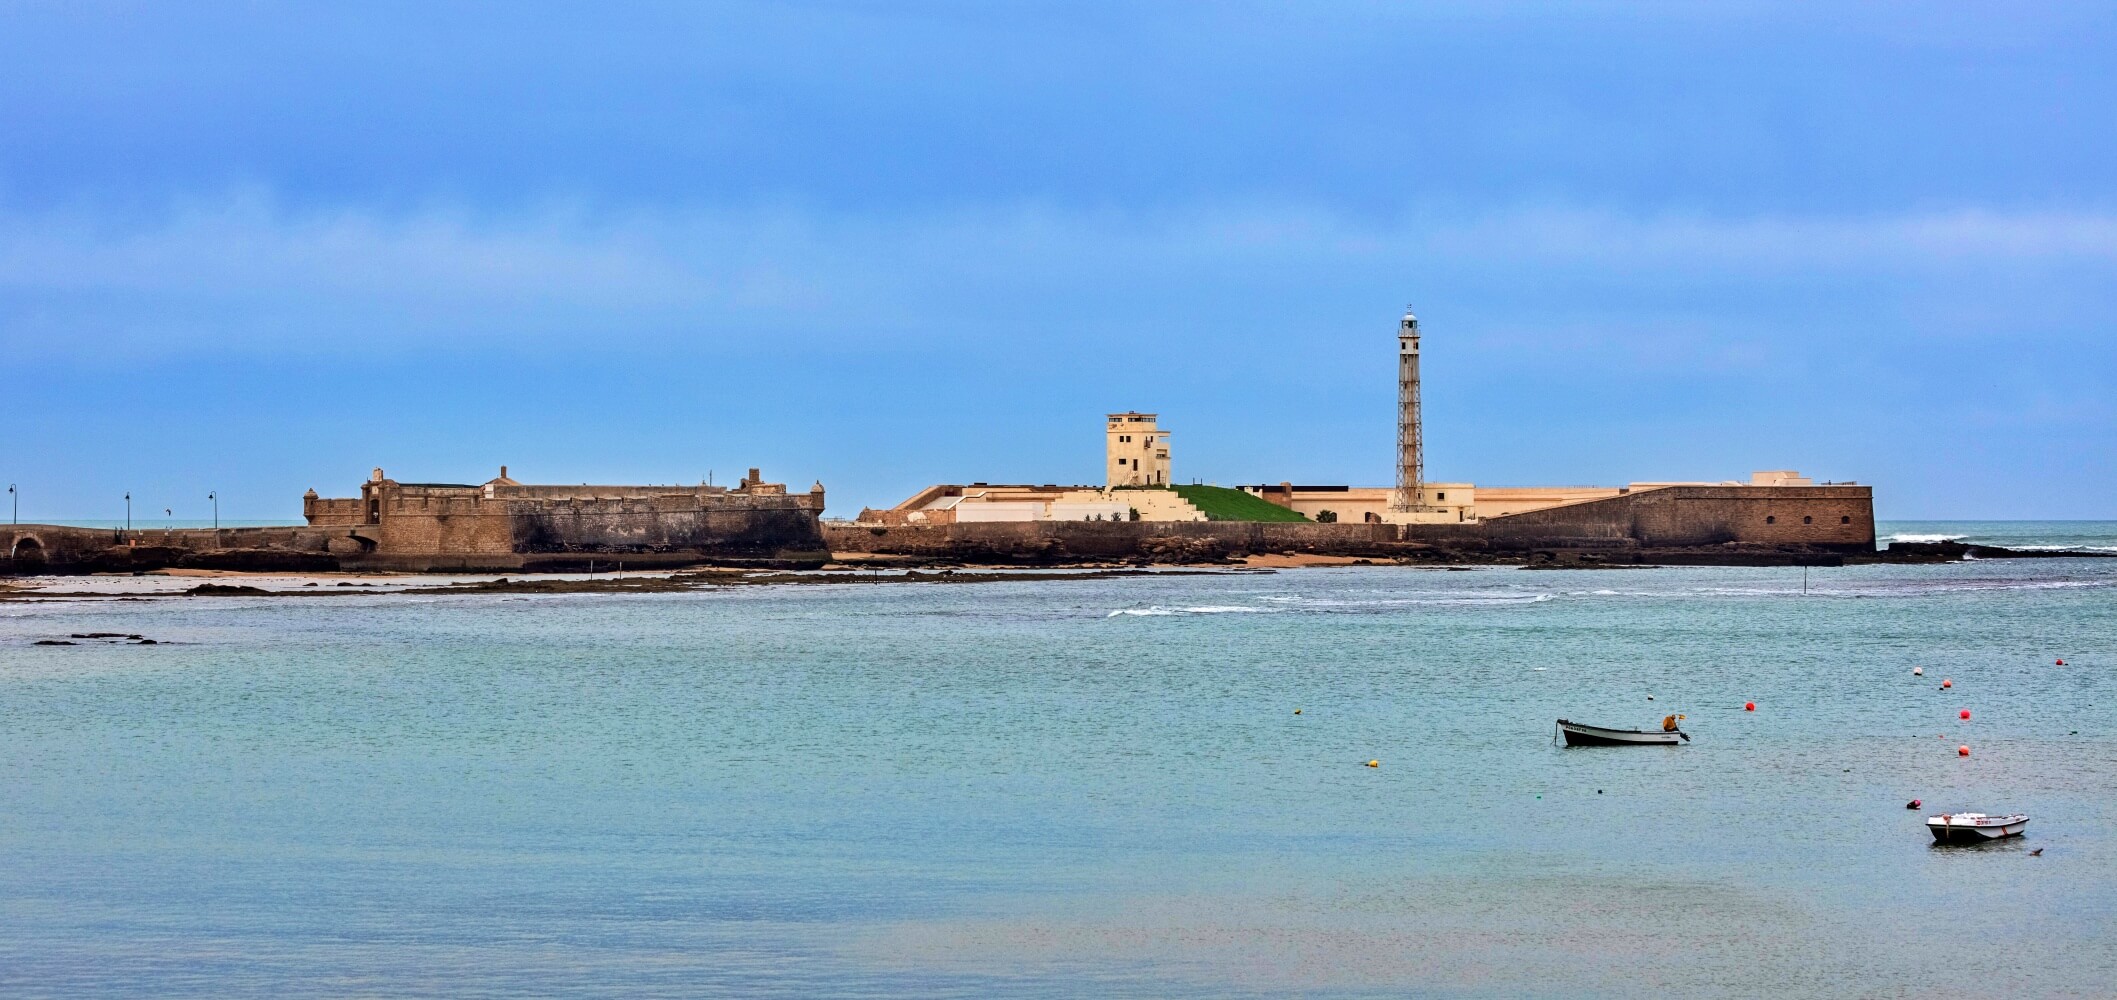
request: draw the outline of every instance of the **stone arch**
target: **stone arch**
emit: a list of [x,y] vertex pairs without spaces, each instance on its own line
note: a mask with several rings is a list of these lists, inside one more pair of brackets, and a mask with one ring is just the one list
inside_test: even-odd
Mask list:
[[46,563],[45,547],[35,535],[19,535],[11,543],[8,554],[11,568],[17,574],[27,575],[41,571]]

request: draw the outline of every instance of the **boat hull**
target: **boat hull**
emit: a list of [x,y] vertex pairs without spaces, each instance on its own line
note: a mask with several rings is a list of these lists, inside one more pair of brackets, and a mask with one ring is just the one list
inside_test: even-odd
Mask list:
[[1574,723],[1559,719],[1557,726],[1566,746],[1641,746],[1658,745],[1663,746],[1680,745],[1682,735],[1675,731],[1654,731],[1620,730]]
[[2003,822],[1972,824],[1929,821],[1928,827],[1936,842],[1947,844],[1980,843],[2006,838],[2020,836],[2024,833],[2028,820],[2026,816],[2009,817]]

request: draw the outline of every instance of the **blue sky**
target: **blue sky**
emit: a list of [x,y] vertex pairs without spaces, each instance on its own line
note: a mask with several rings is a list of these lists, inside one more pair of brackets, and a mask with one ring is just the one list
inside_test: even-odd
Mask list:
[[2117,517],[2117,13],[2109,5],[1389,4],[35,4],[0,10],[0,477],[22,486],[24,519],[121,517],[123,493],[198,518],[217,489],[225,517],[294,517],[304,488],[343,496],[375,464],[406,480],[479,481],[504,463],[529,482],[729,480],[750,464],[800,487],[820,478],[843,516],[940,481],[1094,481],[1106,410],[1160,411],[1181,480],[1386,483],[1390,477],[1395,319],[1412,302],[1426,327],[1429,464],[1435,478],[1503,485],[1733,477],[1777,467],[1876,484],[1883,517]]

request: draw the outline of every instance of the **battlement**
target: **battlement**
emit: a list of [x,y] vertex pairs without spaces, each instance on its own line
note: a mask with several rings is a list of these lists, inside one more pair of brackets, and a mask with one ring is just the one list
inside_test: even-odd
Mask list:
[[311,527],[334,529],[330,550],[351,560],[378,564],[510,566],[531,554],[714,556],[767,557],[782,550],[820,551],[825,492],[820,482],[804,493],[789,493],[784,484],[764,482],[756,467],[733,488],[714,485],[547,485],[519,483],[502,466],[498,477],[481,484],[398,482],[377,467],[354,498],[322,498],[311,489],[304,497],[304,516]]

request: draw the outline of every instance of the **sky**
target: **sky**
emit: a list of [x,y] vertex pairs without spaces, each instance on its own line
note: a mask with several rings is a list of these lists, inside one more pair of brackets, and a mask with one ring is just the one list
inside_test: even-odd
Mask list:
[[1388,484],[1393,474],[1395,324],[1408,304],[1422,319],[1429,478],[1500,486],[1742,478],[1760,468],[1873,484],[1881,518],[2117,518],[2117,6],[2082,4],[1423,3],[107,3],[17,2],[0,12],[0,478],[18,486],[23,521],[120,518],[128,490],[141,508],[232,519],[298,518],[302,491],[349,496],[373,466],[405,481],[483,482],[504,464],[525,483],[731,482],[751,465],[797,489],[824,482],[833,517],[890,505],[931,482],[1097,482],[1105,412],[1159,412],[1180,481]]

